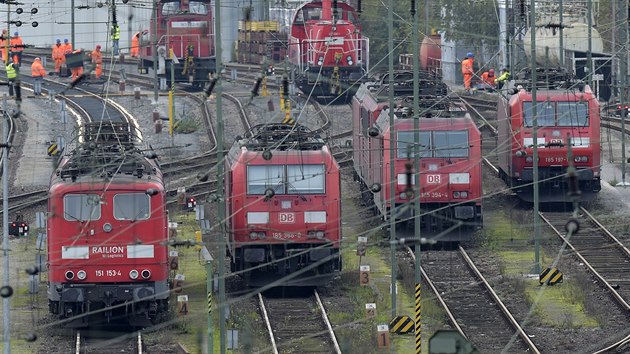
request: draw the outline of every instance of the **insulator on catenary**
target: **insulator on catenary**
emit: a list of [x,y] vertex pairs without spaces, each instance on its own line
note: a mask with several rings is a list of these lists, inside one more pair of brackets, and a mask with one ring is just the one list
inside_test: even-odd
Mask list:
[[251,92],[252,96],[257,96],[259,95],[259,91],[262,80],[263,79],[259,77],[256,81],[254,87]]

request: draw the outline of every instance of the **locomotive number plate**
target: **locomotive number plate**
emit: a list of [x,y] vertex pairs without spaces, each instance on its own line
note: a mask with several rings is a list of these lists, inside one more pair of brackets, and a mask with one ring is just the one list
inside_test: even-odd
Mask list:
[[544,161],[547,163],[562,163],[567,162],[567,161],[566,157],[562,156],[548,156],[544,158]]
[[294,233],[290,232],[273,232],[272,234],[272,238],[274,239],[281,240],[285,240],[298,239],[302,237],[302,234],[299,232]]
[[106,269],[108,270],[97,270],[95,271],[95,275],[98,277],[108,277],[121,276],[122,274],[120,270]]
[[439,175],[427,175],[426,178],[426,183],[429,184],[440,184],[441,182],[441,175],[437,174]]
[[447,193],[435,192],[424,192],[421,194],[421,198],[428,198],[426,199],[435,198],[448,198],[448,194]]
[[279,214],[279,223],[291,224],[295,223],[295,213],[289,212],[282,212],[280,213]]

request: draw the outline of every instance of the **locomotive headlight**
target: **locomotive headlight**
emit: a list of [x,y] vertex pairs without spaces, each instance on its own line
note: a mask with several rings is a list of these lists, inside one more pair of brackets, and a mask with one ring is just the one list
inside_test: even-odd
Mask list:
[[266,233],[264,232],[259,232],[258,234],[258,238],[261,239],[261,240],[266,238]]
[[307,234],[307,238],[314,238],[323,239],[325,234],[325,232],[323,231],[308,231]]
[[142,278],[146,279],[150,278],[151,274],[150,270],[146,269],[141,272]]
[[348,55],[350,56],[347,56],[346,60],[347,60],[348,65],[353,65],[353,63],[352,56]]
[[460,193],[459,191],[455,191],[454,193],[453,191],[453,198],[457,199],[460,198]]
[[87,273],[83,270],[81,270],[77,272],[77,277],[79,280],[83,280],[86,279],[87,275]]
[[575,156],[574,161],[577,163],[584,163],[588,162],[588,156]]
[[533,161],[533,157],[531,156],[527,156],[526,158],[526,162],[528,163],[532,163]]
[[251,240],[253,240],[257,239],[258,233],[256,232],[250,232],[249,236]]
[[318,60],[318,63],[317,64],[321,66],[322,64],[323,66],[324,59],[323,55],[322,57],[321,55]]
[[407,199],[407,193],[405,192],[401,192],[399,197],[401,198],[399,199]]
[[518,151],[514,154],[518,157],[524,157],[528,154],[525,151],[521,150]]
[[134,269],[129,272],[129,277],[133,280],[137,279],[139,275],[139,272],[138,271]]
[[74,279],[74,275],[75,276],[73,271],[68,270],[68,271],[65,272],[65,277],[67,280],[71,280]]
[[460,197],[463,198],[468,198],[468,192],[466,191],[461,191],[460,193]]

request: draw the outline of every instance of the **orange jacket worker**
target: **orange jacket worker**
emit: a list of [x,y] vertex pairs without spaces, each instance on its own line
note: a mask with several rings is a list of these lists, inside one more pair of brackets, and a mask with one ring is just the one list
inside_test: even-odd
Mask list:
[[491,86],[489,87],[494,87],[495,85],[495,78],[496,80],[494,69],[490,69],[489,71],[483,73],[481,77],[484,84]]
[[95,70],[95,74],[96,78],[100,78],[102,75],[102,58],[101,45],[96,45],[95,50],[90,54],[91,58],[91,62],[96,66]]
[[[75,66],[71,68],[71,74],[72,72],[71,79],[73,81],[83,74],[83,65],[81,62],[81,66]],[[76,50],[71,53],[73,54],[82,54],[81,50]],[[70,52],[66,51],[66,54],[70,54]]]
[[55,63],[55,72],[59,74],[60,74],[60,70],[62,65],[65,61],[65,51],[60,39],[57,39],[55,44],[52,49],[52,57]]
[[131,40],[131,43],[130,56],[135,58],[139,56],[139,41],[141,34],[141,32],[136,32],[133,36]]
[[19,67],[20,66],[22,61],[22,53],[24,49],[24,46],[23,39],[20,37],[18,32],[14,32],[14,36],[10,39],[10,51],[11,51],[14,63],[17,63]]
[[41,62],[41,59],[37,56],[31,66],[31,74],[34,79],[34,95],[41,95],[41,90],[43,77],[46,76],[46,71]]
[[472,79],[474,73],[473,69],[474,61],[474,55],[472,52],[468,52],[470,53],[467,53],[466,59],[463,60],[461,64],[462,68],[462,73],[464,77],[464,87],[466,91],[470,91]]

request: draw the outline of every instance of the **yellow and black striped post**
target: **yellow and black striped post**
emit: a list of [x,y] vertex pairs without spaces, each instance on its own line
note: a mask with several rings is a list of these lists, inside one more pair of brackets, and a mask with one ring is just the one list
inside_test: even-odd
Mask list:
[[417,283],[415,286],[415,329],[414,327],[415,333],[415,341],[416,347],[415,354],[421,354],[421,284]]
[[212,305],[212,292],[208,292],[207,295],[207,301],[208,311],[209,315],[211,313]]

